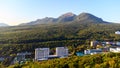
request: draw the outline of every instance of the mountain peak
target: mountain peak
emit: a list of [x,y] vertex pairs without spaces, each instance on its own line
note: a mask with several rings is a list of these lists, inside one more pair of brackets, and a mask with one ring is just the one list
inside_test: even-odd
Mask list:
[[102,19],[89,13],[86,13],[85,12],[81,13],[81,14],[77,16],[76,20],[78,21],[87,22],[100,23],[105,23]]
[[73,21],[76,16],[76,15],[71,12],[67,12],[69,13],[66,13],[62,15],[58,18],[58,22],[66,22]]
[[59,17],[69,17],[76,16],[74,13],[70,12],[63,14]]
[[89,13],[84,12],[79,15],[81,16],[95,16]]

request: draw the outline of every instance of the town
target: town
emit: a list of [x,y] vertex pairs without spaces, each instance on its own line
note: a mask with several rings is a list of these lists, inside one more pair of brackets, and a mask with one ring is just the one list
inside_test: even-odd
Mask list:
[[[41,61],[48,60],[56,58],[67,58],[69,55],[70,57],[69,50],[67,47],[56,47],[56,51],[54,52],[57,52],[53,55],[50,55],[50,48],[36,48],[35,51],[34,58],[29,57],[33,54],[29,52],[17,53],[17,55],[14,59],[11,64],[20,63],[18,64],[23,64],[24,62],[32,60],[33,62],[36,61]],[[106,53],[111,52],[120,53],[120,42],[104,42],[96,41],[92,41],[91,40],[90,45],[89,47],[91,47],[87,49],[82,52],[76,52],[76,55],[79,56],[91,55],[96,54]],[[4,61],[4,58],[2,57],[1,56],[0,61]]]
[[[17,53],[17,56],[12,60],[11,64],[19,63],[20,64],[24,63],[24,62],[32,60],[33,62],[36,61],[41,61],[48,60],[56,58],[67,58],[67,57],[72,55],[70,54],[69,53],[69,49],[66,47],[56,47],[55,53],[56,51],[56,53],[52,55],[50,55],[50,48],[36,48],[35,51],[34,58],[29,57],[34,54],[31,54],[33,53],[27,52]],[[105,42],[95,41],[91,41],[88,49],[85,50],[81,52],[76,52],[75,55],[80,56],[90,55],[97,54],[106,53],[111,52],[120,53],[120,42],[107,42],[109,41]],[[1,62],[5,60],[5,58],[4,57],[0,57],[0,60]]]
[[[34,61],[32,62],[36,61],[40,61],[38,62],[52,59],[59,58],[66,58],[72,55],[69,53],[69,51],[68,47],[57,47],[55,48],[55,52],[54,54],[50,54],[51,49],[48,47],[45,48],[35,48],[35,49],[34,53],[29,52],[25,51],[27,52],[23,52],[17,53],[15,57],[11,60],[11,64],[15,64],[17,63],[22,64],[26,62],[27,61]],[[79,51],[75,52],[75,54],[73,55],[80,56],[90,55],[99,54],[112,52],[116,53],[120,53],[120,42],[116,41],[105,40],[103,41],[99,41],[93,40],[95,41],[90,41],[89,46],[86,46],[89,48],[82,50],[84,51]],[[0,57],[0,62],[3,62],[6,58],[7,57]],[[117,31],[114,33],[119,35],[120,33],[120,31]],[[7,58],[9,58],[8,56]]]

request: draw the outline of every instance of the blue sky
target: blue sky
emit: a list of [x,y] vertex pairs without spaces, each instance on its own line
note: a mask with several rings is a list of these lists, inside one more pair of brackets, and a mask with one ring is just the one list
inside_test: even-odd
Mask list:
[[120,5],[120,0],[0,0],[0,22],[1,22],[11,25],[17,25],[21,23],[25,23],[30,21],[34,21],[34,20],[46,17],[56,17],[60,16],[60,15],[68,12],[72,12],[78,15],[79,14],[83,12],[87,12],[97,16],[101,18],[106,21],[115,22],[120,23],[120,7],[119,9]]

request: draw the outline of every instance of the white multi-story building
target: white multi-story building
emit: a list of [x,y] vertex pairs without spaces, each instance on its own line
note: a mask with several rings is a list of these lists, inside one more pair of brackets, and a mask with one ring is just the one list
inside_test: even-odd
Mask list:
[[68,48],[66,47],[56,47],[56,55],[49,55],[49,51],[50,53],[49,48],[36,48],[35,51],[35,60],[39,61],[40,60],[47,60],[53,58],[62,58],[63,56],[63,58],[68,56]]
[[110,48],[110,52],[119,52],[120,54],[120,48],[116,47],[117,48]]
[[35,51],[35,60],[47,60],[49,56],[49,48],[36,48]]
[[68,56],[68,48],[66,47],[56,47],[56,55],[59,57],[64,57]]

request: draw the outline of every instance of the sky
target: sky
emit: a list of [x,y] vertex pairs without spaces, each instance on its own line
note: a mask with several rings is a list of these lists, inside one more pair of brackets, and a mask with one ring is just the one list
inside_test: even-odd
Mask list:
[[0,23],[5,23],[9,25],[17,25],[21,23],[25,23],[46,17],[54,17],[54,18],[58,17],[62,14],[69,12],[71,12],[77,14],[77,15],[83,12],[91,13],[92,14],[103,19],[103,20],[111,22],[120,23],[120,0],[0,0]]

